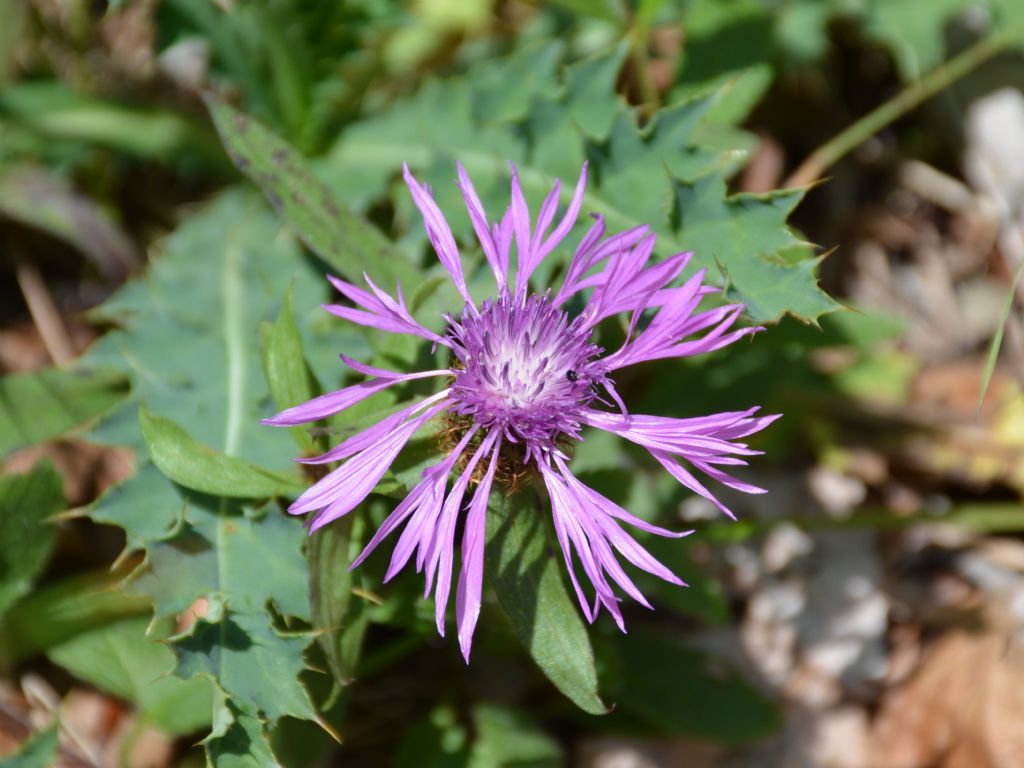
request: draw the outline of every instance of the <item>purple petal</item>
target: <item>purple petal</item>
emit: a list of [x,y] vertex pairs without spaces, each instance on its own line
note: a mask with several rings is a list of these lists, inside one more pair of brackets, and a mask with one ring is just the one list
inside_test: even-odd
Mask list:
[[481,606],[484,553],[484,546],[486,538],[486,511],[500,452],[501,443],[499,435],[498,441],[492,451],[489,466],[486,474],[473,495],[467,516],[462,545],[462,567],[457,588],[456,603],[456,615],[460,648],[467,664],[469,663],[472,641]]

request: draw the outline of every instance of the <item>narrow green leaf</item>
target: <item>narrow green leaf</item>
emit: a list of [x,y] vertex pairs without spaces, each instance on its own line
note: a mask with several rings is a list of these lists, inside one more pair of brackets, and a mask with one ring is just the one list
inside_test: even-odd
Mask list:
[[127,379],[125,375],[107,368],[92,370],[77,369],[67,370],[51,368],[35,372],[10,375],[0,378],[0,456],[20,447],[60,436],[77,426],[108,411],[127,394]]
[[[262,358],[265,377],[272,396],[278,409],[283,410],[312,399],[319,388],[303,354],[302,339],[292,309],[292,291],[290,287],[285,300],[274,322],[261,324]],[[317,452],[317,445],[305,427],[294,427],[289,430],[301,451],[308,455]]]
[[357,579],[348,567],[360,550],[364,524],[358,513],[352,513],[319,531],[309,539],[308,552],[311,611],[313,626],[318,633],[317,638],[326,655],[330,671],[339,685],[346,685],[351,681],[361,650],[363,636],[368,623],[368,614],[365,610],[365,600],[352,595]]
[[24,743],[19,751],[14,754],[0,760],[0,768],[51,768],[56,765],[59,746],[58,727],[54,724],[44,730],[34,734]]
[[0,90],[0,115],[6,115],[47,137],[96,144],[130,154],[169,161],[178,159],[185,154],[199,154],[211,170],[220,171],[227,167],[210,132],[186,117],[181,112],[138,109],[111,101],[86,97],[71,91],[62,81],[51,79],[22,82]]
[[591,714],[605,714],[608,710],[598,695],[594,656],[586,629],[562,579],[559,559],[549,549],[546,525],[539,509],[523,495],[508,499],[496,493],[489,512],[486,560],[489,578],[501,605],[511,620],[515,632],[535,662],[557,688],[583,710]]
[[1011,282],[1000,316],[1000,322],[991,342],[987,356],[982,378],[976,410],[980,413],[995,368],[1007,321],[1012,310],[1018,287],[1024,274],[1024,262],[1018,268]]
[[28,593],[35,579],[43,569],[52,550],[56,535],[56,526],[44,522],[47,517],[61,510],[64,504],[61,479],[48,463],[43,463],[27,474],[0,477],[0,541],[8,545],[0,547],[0,617],[19,598]]
[[119,696],[135,704],[143,720],[165,731],[176,734],[188,734],[210,725],[212,693],[209,681],[204,679],[182,680],[169,675],[174,663],[174,655],[165,645],[145,639],[148,618],[141,615],[81,633],[50,649],[47,654],[50,660],[82,679],[109,693]]
[[150,414],[143,405],[139,416],[141,429],[152,461],[168,477],[184,487],[205,493],[233,498],[265,498],[302,492],[304,486],[300,479],[262,468],[245,461],[215,451],[193,439],[172,420]]
[[276,209],[310,248],[350,280],[360,280],[364,272],[381,285],[390,289],[398,279],[410,286],[419,282],[411,265],[396,257],[388,240],[373,226],[346,208],[310,170],[302,157],[289,145],[251,117],[208,95],[206,103],[226,149],[236,166],[259,186]]

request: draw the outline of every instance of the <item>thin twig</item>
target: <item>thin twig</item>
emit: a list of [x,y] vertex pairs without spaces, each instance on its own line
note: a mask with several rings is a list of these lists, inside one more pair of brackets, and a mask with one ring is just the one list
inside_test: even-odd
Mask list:
[[808,156],[786,181],[786,187],[804,187],[819,179],[828,168],[880,130],[911,111],[925,101],[949,86],[1004,50],[1024,32],[1024,25],[1017,24],[998,32],[994,32],[971,46],[955,57],[933,69],[923,77],[909,85],[893,98],[858,120],[828,141]]
[[59,313],[36,265],[18,253],[14,253],[14,260],[16,278],[29,310],[31,316],[46,349],[52,360],[59,366],[65,365],[75,358],[75,351]]

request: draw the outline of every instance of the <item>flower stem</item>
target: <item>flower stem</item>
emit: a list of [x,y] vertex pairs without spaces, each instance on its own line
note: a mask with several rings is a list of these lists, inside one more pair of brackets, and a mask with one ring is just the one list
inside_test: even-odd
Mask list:
[[851,151],[880,130],[914,109],[922,103],[1004,50],[1024,33],[1024,25],[1016,24],[1003,30],[995,32],[978,41],[950,60],[936,67],[920,79],[910,84],[894,97],[855,122],[821,146],[805,159],[784,183],[786,187],[806,186],[819,179],[826,170]]

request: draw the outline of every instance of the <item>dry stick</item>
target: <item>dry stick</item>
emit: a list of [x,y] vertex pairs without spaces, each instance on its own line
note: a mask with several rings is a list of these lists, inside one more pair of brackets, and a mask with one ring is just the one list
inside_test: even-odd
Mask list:
[[45,347],[51,358],[59,366],[63,366],[75,358],[75,351],[59,313],[37,267],[20,254],[15,254],[14,258],[16,278],[34,322],[39,332]]
[[993,33],[974,44],[952,59],[932,70],[922,78],[909,85],[897,95],[857,121],[831,139],[808,156],[785,182],[785,187],[804,187],[818,180],[829,167],[887,125],[892,123],[1002,51],[1020,38],[1024,25],[1016,24],[1002,31]]

